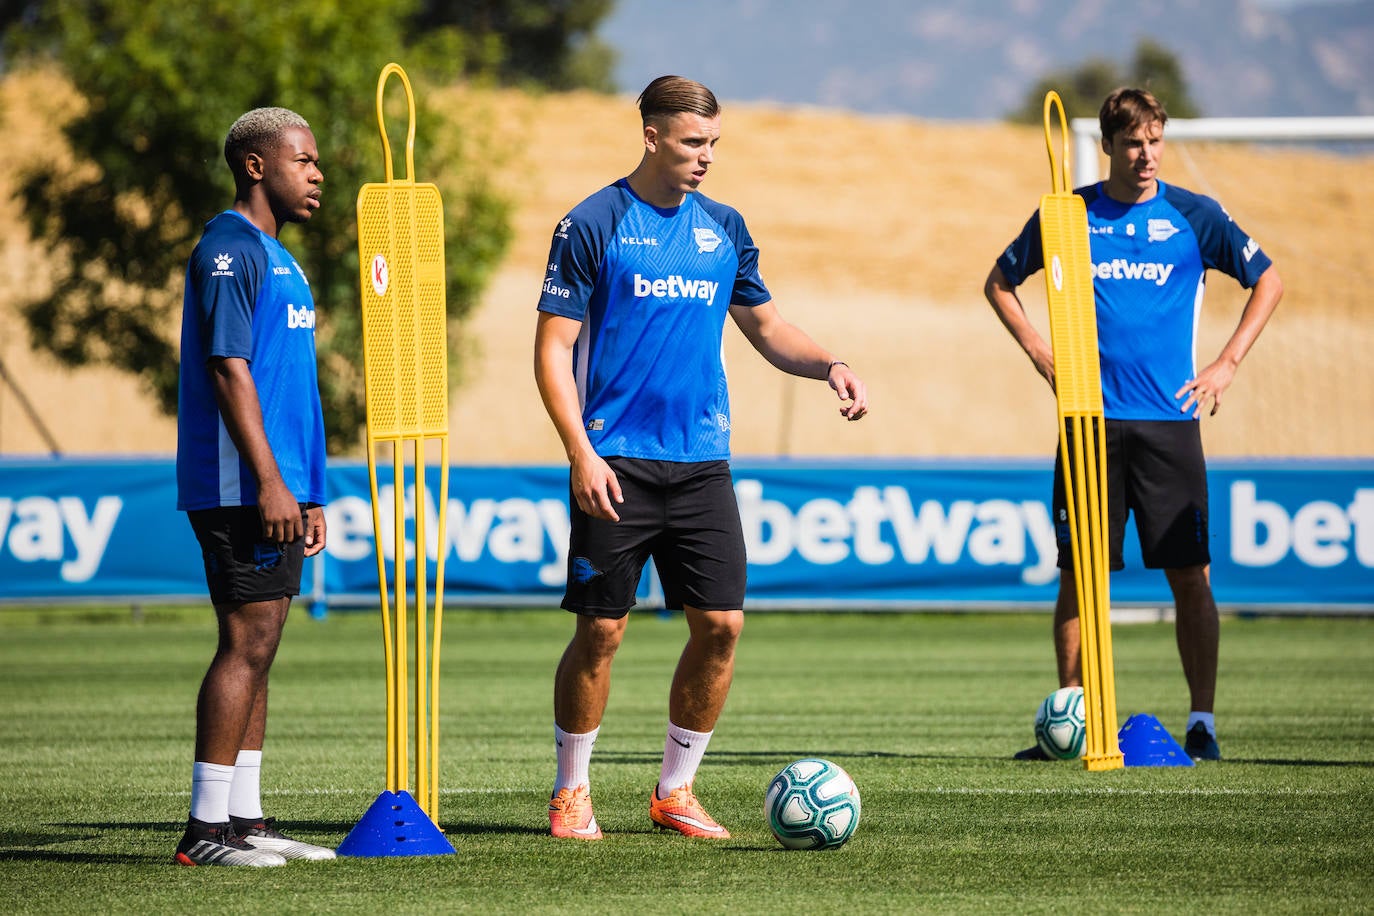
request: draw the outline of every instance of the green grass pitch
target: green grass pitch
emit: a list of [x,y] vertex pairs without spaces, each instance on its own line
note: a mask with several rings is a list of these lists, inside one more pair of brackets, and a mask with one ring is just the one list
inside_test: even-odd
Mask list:
[[[667,686],[686,631],[681,619],[636,611],[615,667],[611,701],[592,764],[593,796],[606,840],[590,844],[549,839],[544,808],[553,775],[550,679],[573,622],[561,611],[450,611],[445,617],[442,662],[441,823],[457,855],[290,864],[279,869],[177,869],[170,860],[187,811],[195,693],[215,642],[210,609],[149,609],[136,621],[126,609],[0,609],[0,889],[7,912],[555,913],[1374,912],[1374,670],[1374,620],[1363,618],[1223,618],[1218,714],[1222,763],[1089,774],[1077,763],[1020,763],[1009,756],[1031,742],[1034,707],[1054,686],[1047,614],[751,614],[740,649],[734,688],[695,788],[735,838],[718,844],[653,833],[646,812],[664,741]],[[295,609],[275,666],[264,771],[265,807],[301,838],[336,846],[384,787],[381,629],[376,612],[335,612],[318,622]],[[767,831],[761,807],[768,781],[781,766],[801,756],[827,756],[851,771],[863,794],[863,820],[848,846],[828,852],[785,852]],[[1170,623],[1117,625],[1114,635],[1119,718],[1150,711],[1180,738],[1188,706]]]

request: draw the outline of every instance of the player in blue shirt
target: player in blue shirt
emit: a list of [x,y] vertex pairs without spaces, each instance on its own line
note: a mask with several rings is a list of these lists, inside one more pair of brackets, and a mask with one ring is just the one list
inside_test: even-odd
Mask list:
[[259,779],[267,711],[268,677],[293,595],[299,594],[303,560],[325,547],[324,430],[316,370],[314,301],[303,270],[277,239],[284,224],[307,222],[320,204],[322,176],[315,139],[304,118],[283,108],[262,108],[243,114],[229,130],[223,150],[237,187],[233,206],[209,221],[189,261],[185,283],[178,419],[178,508],[186,511],[202,549],[208,586],[218,620],[219,646],[198,693],[190,817],[174,861],[184,865],[282,865],[289,859],[333,859],[334,851],[285,837],[262,812]]
[[693,780],[728,693],[743,616],[746,562],[742,530],[729,467],[730,408],[721,351],[727,313],[757,350],[784,372],[826,381],[844,403],[840,415],[858,421],[867,411],[866,386],[848,367],[780,316],[758,272],[759,253],[739,213],[697,191],[712,164],[720,130],[720,108],[709,88],[688,79],[669,75],[652,81],[639,98],[644,153],[635,171],[578,204],[555,228],[539,309],[535,346],[537,386],[569,459],[572,525],[564,608],[577,614],[575,633],[556,671],[554,706],[558,770],[548,813],[553,836],[593,840],[602,837],[591,807],[588,774],[590,756],[609,694],[610,671],[645,562],[653,556],[669,609],[683,609],[690,632],[670,690],[664,760],[649,804],[652,823],[687,836],[724,839],[730,834],[708,815],[692,791]]
[[[1086,203],[1093,270],[1106,433],[1111,568],[1122,569],[1121,547],[1127,515],[1133,512],[1146,568],[1163,568],[1175,601],[1177,640],[1191,701],[1184,746],[1194,759],[1220,759],[1213,717],[1218,650],[1218,615],[1209,580],[1207,489],[1199,420],[1203,410],[1215,415],[1239,365],[1263,329],[1282,295],[1282,282],[1270,259],[1215,201],[1158,180],[1167,116],[1160,102],[1146,91],[1126,87],[1109,94],[1099,113],[1103,149],[1110,161],[1107,180],[1075,191]],[[1055,381],[1052,348],[1028,321],[1015,289],[1044,266],[1038,212],[998,259],[987,280],[984,293],[1006,327],[1052,387]],[[1078,613],[1060,466],[1057,460],[1053,496],[1059,543],[1060,586],[1053,620],[1060,686],[1081,685]],[[1225,272],[1251,291],[1236,329],[1217,358],[1198,372],[1194,350],[1206,270]],[[1019,759],[1045,759],[1037,746],[1016,754]]]

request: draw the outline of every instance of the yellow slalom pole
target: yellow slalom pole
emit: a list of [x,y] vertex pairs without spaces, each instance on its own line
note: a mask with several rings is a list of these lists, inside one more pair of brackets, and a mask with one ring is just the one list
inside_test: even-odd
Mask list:
[[[433,714],[430,723],[432,737],[430,746],[432,779],[429,799],[430,811],[438,812],[439,730],[439,714],[440,653],[442,642],[442,622],[445,558],[447,551],[447,538],[441,535],[437,541],[436,573],[435,578],[431,695],[430,705]],[[446,532],[446,512],[448,501],[449,479],[449,437],[445,434],[438,437],[440,444],[440,489],[438,513],[438,532]]]
[[[1044,129],[1050,164],[1052,192],[1041,197],[1040,218],[1054,361],[1061,461],[1064,471],[1065,501],[1070,531],[1078,608],[1087,736],[1084,764],[1088,770],[1116,769],[1125,766],[1118,742],[1111,642],[1105,435],[1091,258],[1085,204],[1072,190],[1066,114],[1058,94],[1050,91],[1044,101]],[[1054,145],[1051,116],[1057,108],[1060,148]]]
[[[403,68],[393,63],[383,68],[377,84],[376,110],[384,157],[385,182],[364,184],[358,196],[358,228],[368,426],[368,448],[382,596],[387,685],[387,788],[391,793],[415,788],[415,802],[438,825],[439,717],[439,661],[448,484],[448,349],[442,200],[435,185],[414,180],[415,98]],[[392,445],[393,595],[388,603],[375,458],[378,442]],[[384,114],[384,90],[390,78],[400,79],[408,109],[404,177],[395,174]],[[438,530],[430,530],[427,447],[431,442],[440,446]],[[413,615],[408,602],[413,591],[406,572],[411,558],[406,555],[406,502],[414,505]],[[429,565],[431,552],[436,556],[432,594]],[[407,499],[407,462],[413,474]],[[412,705],[415,734],[411,737]]]
[[[439,826],[439,663],[448,487],[448,356],[443,208],[437,186],[414,180],[415,98],[402,67],[391,62],[382,69],[376,88],[376,115],[383,151],[385,182],[363,184],[356,200],[366,402],[368,463],[383,629],[386,686],[386,787],[337,850],[341,856],[396,856],[452,854],[456,851]],[[383,105],[386,84],[396,76],[404,89],[408,112],[405,177],[395,176]],[[391,447],[391,577],[385,557],[387,541],[377,460],[379,443]],[[440,444],[438,530],[430,526],[426,448],[432,441]],[[407,502],[414,504],[414,615],[408,615]],[[432,641],[429,620],[431,547],[436,557]],[[414,704],[415,735],[412,755],[410,702]],[[408,467],[413,471],[413,487],[407,489]]]

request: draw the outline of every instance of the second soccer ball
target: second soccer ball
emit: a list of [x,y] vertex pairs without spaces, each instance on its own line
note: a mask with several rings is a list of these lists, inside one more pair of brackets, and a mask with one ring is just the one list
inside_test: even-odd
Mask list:
[[1084,695],[1082,687],[1068,687],[1058,689],[1046,697],[1037,710],[1035,717],[1035,737],[1042,751],[1053,759],[1075,759],[1083,756],[1086,736],[1086,727],[1084,705]]

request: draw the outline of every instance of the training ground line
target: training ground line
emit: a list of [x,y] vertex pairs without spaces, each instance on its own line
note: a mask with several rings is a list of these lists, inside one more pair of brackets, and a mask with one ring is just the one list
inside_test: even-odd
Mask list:
[[1256,789],[1193,787],[1168,788],[1062,787],[1017,789],[1001,788],[935,787],[911,790],[913,794],[939,795],[1002,796],[1111,796],[1115,795],[1164,796],[1201,796],[1270,797],[1281,796],[1296,797],[1339,796],[1351,794],[1351,790],[1341,789],[1300,790],[1280,787]]
[[[1247,789],[1219,787],[1135,788],[1100,787],[1046,787],[1019,789],[1003,788],[938,787],[908,789],[909,794],[922,795],[1009,796],[1174,796],[1197,797],[1325,797],[1350,795],[1353,791],[1346,789],[1296,789],[1280,787]],[[334,788],[282,789],[263,789],[263,796],[367,796],[371,790]],[[520,787],[469,788],[440,788],[440,795],[463,796],[539,794],[540,788]],[[189,798],[189,790],[154,794],[150,797]]]

